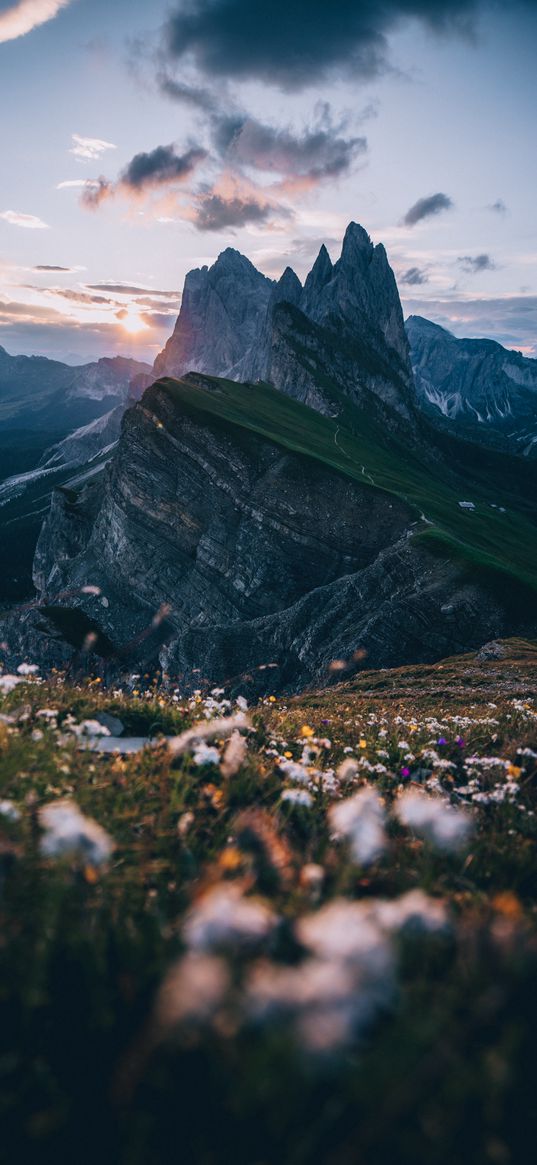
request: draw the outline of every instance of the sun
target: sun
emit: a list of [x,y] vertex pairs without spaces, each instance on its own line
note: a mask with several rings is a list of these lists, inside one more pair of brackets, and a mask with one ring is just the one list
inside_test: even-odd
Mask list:
[[134,334],[146,329],[147,325],[141,317],[139,313],[129,312],[125,318],[121,322],[124,329],[130,334]]

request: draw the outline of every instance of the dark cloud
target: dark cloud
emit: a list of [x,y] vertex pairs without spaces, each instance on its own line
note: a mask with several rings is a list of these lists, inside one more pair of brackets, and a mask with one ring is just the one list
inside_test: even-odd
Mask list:
[[223,0],[194,0],[178,5],[176,0],[175,10],[165,26],[165,50],[171,59],[192,61],[206,76],[239,79],[258,79],[291,91],[317,85],[328,73],[347,71],[354,79],[375,77],[390,68],[387,36],[405,19],[416,18],[423,24],[439,32],[468,31],[480,0],[331,0]]
[[161,69],[157,74],[157,84],[162,94],[174,101],[188,105],[209,112],[215,111],[218,103],[217,97],[205,87],[192,84],[174,78],[165,70]]
[[496,266],[494,262],[488,254],[483,253],[476,256],[462,256],[457,261],[462,270],[470,274],[476,274],[485,271],[494,270]]
[[183,154],[176,154],[174,144],[159,146],[148,152],[141,152],[134,156],[120,176],[120,186],[133,191],[140,192],[147,188],[184,180],[190,176],[198,164],[207,156],[205,150],[199,147],[192,147]]
[[136,285],[117,283],[105,281],[94,285],[86,285],[90,291],[106,292],[112,294],[141,295],[149,294],[154,297],[161,297],[171,299],[176,299],[180,297],[179,291],[171,291],[155,289]]
[[137,194],[188,180],[198,165],[207,157],[207,153],[202,147],[192,146],[182,154],[177,154],[174,144],[159,146],[148,152],[141,152],[135,155],[124,169],[115,183],[101,176],[96,184],[85,188],[81,197],[82,204],[89,208],[94,209],[119,192],[127,194]]
[[344,136],[345,122],[334,123],[330,107],[325,104],[318,109],[315,123],[301,133],[295,133],[289,127],[277,128],[244,114],[231,114],[213,119],[213,141],[216,151],[227,163],[239,168],[245,166],[294,178],[305,178],[317,183],[327,178],[334,178],[348,171],[355,158],[367,152],[367,139],[362,136]]
[[408,285],[422,285],[428,282],[428,276],[425,270],[419,268],[414,266],[410,268],[404,273],[398,276],[399,282]]
[[451,198],[444,193],[440,192],[420,199],[406,212],[403,221],[406,226],[412,226],[429,217],[436,215],[444,210],[450,209],[453,205]]
[[270,204],[259,201],[253,196],[244,196],[238,195],[227,197],[217,193],[213,192],[208,194],[200,196],[194,220],[197,229],[203,231],[216,231],[226,228],[235,228],[244,226],[250,223],[259,223],[266,222],[274,212],[275,208]]
[[505,203],[502,199],[497,199],[495,202],[489,205],[488,209],[498,214],[502,215],[506,214],[508,209]]
[[67,267],[56,265],[49,265],[46,264],[42,265],[38,265],[33,268],[34,271],[49,272],[63,272],[70,273],[74,271],[74,268]]

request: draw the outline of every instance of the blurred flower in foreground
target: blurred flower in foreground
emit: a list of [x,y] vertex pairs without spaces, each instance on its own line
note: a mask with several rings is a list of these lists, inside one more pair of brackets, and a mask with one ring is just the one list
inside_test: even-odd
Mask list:
[[472,831],[473,823],[466,811],[452,807],[445,798],[430,796],[420,791],[411,789],[404,792],[396,802],[394,808],[396,814],[403,825],[421,835],[440,850],[448,851],[460,849],[467,841]]
[[44,856],[60,858],[66,856],[80,859],[83,864],[93,867],[99,867],[106,863],[115,848],[113,841],[107,832],[95,821],[85,816],[73,801],[63,800],[44,806],[39,812],[39,822],[44,832],[41,842],[41,851]]
[[361,790],[353,796],[338,803],[329,810],[329,822],[336,835],[340,835],[350,841],[352,855],[357,864],[368,865],[380,858],[386,849],[385,812],[381,799],[375,790],[368,786]]
[[185,940],[190,947],[199,950],[208,950],[230,946],[249,947],[257,944],[266,938],[276,925],[277,917],[263,901],[253,898],[244,897],[240,886],[236,884],[221,884],[209,890],[194,904],[187,917],[183,932]]

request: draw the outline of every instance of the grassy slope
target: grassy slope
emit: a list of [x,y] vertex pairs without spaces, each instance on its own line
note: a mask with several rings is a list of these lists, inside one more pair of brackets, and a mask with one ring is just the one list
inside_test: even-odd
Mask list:
[[[522,758],[517,750],[537,747],[537,644],[508,641],[505,659],[480,664],[470,655],[423,667],[366,673],[325,693],[311,693],[288,702],[266,701],[254,712],[255,729],[243,769],[226,781],[215,764],[196,767],[188,757],[173,766],[165,746],[122,759],[80,751],[67,729],[67,714],[79,721],[104,710],[121,717],[127,733],[175,732],[200,715],[202,702],[177,700],[155,688],[133,694],[104,692],[94,682],[71,688],[61,679],[19,687],[3,701],[1,711],[14,719],[0,726],[0,796],[16,802],[22,818],[13,824],[0,816],[1,913],[0,1064],[3,1145],[12,1161],[100,1161],[102,1165],[227,1165],[354,1165],[362,1160],[380,1165],[487,1165],[524,1160],[524,1147],[535,1135],[532,1061],[535,1031],[537,781],[535,752]],[[182,922],[189,907],[206,887],[232,879],[263,898],[286,919],[282,936],[265,957],[293,963],[297,956],[285,927],[302,914],[336,898],[369,900],[420,887],[450,903],[455,923],[449,940],[404,946],[397,997],[364,1038],[325,1062],[301,1054],[278,1027],[252,1031],[226,1016],[214,1026],[180,1029],[173,1040],[139,1062],[154,996],[168,967],[182,950]],[[348,749],[375,764],[381,755],[386,771],[370,776],[389,803],[397,792],[406,739],[411,741],[413,780],[425,780],[423,752],[441,735],[447,742],[439,750],[456,768],[438,773],[447,793],[467,780],[472,757],[499,757],[517,766],[519,790],[515,800],[476,808],[476,831],[468,853],[441,855],[402,829],[392,830],[388,855],[363,870],[329,836],[324,793],[306,810],[281,803],[282,778],[271,744],[300,760],[306,725],[323,769],[335,767]],[[42,804],[70,795],[114,837],[117,847],[109,870],[99,873],[39,856],[36,811]],[[252,844],[237,815],[246,810],[264,811],[263,831],[273,838],[267,850]],[[115,1087],[127,1064],[136,1066],[142,1080],[119,1104]],[[308,889],[305,872],[313,861],[325,870],[319,902]],[[507,780],[507,771],[484,769],[484,786]],[[232,972],[240,979],[246,966],[240,957]]]
[[[360,435],[351,432],[336,421],[325,417],[267,385],[250,386],[216,378],[204,377],[211,387],[207,390],[182,381],[165,378],[158,383],[183,407],[237,425],[271,439],[283,447],[314,458],[354,479],[397,495],[415,507],[417,519],[423,513],[432,525],[418,536],[434,542],[451,556],[456,556],[473,565],[501,572],[537,590],[537,530],[525,516],[510,509],[504,515],[490,506],[503,504],[501,486],[487,491],[482,485],[472,488],[470,498],[465,494],[469,487],[462,484],[460,493],[403,450],[397,451],[383,444],[373,431],[361,429]],[[464,512],[457,503],[462,500],[472,500],[476,505],[476,511]]]

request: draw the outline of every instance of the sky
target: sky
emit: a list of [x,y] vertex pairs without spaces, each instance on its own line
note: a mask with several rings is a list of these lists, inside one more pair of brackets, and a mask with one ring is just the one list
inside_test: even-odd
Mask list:
[[304,278],[323,241],[335,261],[347,222],[360,221],[375,242],[384,242],[399,284],[405,314],[422,314],[461,336],[487,336],[537,358],[537,153],[535,149],[537,0],[337,0],[129,0],[0,0],[0,343],[8,352],[47,355],[73,364],[118,353],[152,361],[173,329],[186,271],[212,262],[227,245],[238,248],[269,276],[278,277],[288,263]]

